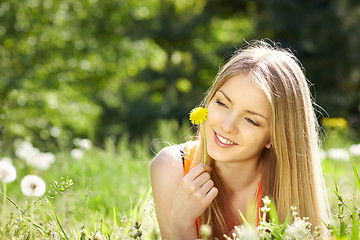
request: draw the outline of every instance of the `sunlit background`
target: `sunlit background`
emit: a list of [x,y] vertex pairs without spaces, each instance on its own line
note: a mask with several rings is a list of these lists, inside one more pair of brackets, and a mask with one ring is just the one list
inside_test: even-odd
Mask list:
[[[7,195],[24,208],[31,201],[20,192],[20,180],[29,173],[42,177],[50,190],[50,183],[68,176],[75,183],[65,193],[52,201],[69,235],[80,232],[82,223],[93,234],[97,227],[89,228],[87,224],[100,223],[100,219],[107,218],[120,226],[122,216],[132,216],[129,212],[149,186],[148,165],[155,153],[164,145],[184,141],[191,133],[188,112],[199,103],[221,65],[230,57],[232,52],[251,40],[268,38],[293,51],[303,64],[317,106],[317,111],[322,130],[324,168],[332,201],[335,207],[337,201],[333,191],[335,184],[344,184],[343,193],[355,190],[349,152],[358,166],[360,151],[360,4],[355,0],[287,0],[247,1],[225,0],[11,0],[1,0],[0,6],[0,157],[17,168],[17,180],[7,184]],[[11,222],[18,218],[16,207],[8,201],[7,221]],[[50,217],[39,209],[32,216],[42,222]],[[148,232],[157,234],[156,224],[152,224]]]

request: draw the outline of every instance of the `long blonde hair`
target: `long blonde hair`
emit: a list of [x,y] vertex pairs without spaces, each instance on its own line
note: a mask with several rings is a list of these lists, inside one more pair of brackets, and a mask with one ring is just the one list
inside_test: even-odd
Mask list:
[[[308,217],[313,226],[323,226],[322,220],[328,221],[329,211],[319,152],[318,126],[308,82],[302,70],[302,66],[296,57],[290,52],[271,43],[263,41],[257,41],[250,44],[246,48],[238,50],[226,64],[219,71],[214,82],[204,98],[202,105],[207,107],[217,90],[232,76],[239,74],[244,74],[266,94],[271,106],[270,133],[270,139],[272,146],[269,150],[265,147],[259,161],[262,183],[262,196],[268,195],[275,203],[280,220],[284,221],[289,214],[291,206],[297,206],[300,217]],[[204,223],[211,224],[213,231],[213,236],[221,238],[223,233],[228,233],[233,227],[229,221],[232,213],[226,210],[226,201],[221,192],[221,183],[214,170],[211,175],[219,190],[219,194],[202,217]],[[200,128],[197,135],[200,142],[200,148],[196,157],[196,163],[200,163],[202,159],[203,145]]]

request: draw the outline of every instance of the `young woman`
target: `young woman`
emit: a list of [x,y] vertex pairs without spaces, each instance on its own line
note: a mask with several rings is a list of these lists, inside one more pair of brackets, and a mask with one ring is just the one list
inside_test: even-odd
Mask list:
[[[249,218],[258,215],[262,197],[269,196],[275,203],[280,220],[284,221],[290,213],[291,206],[297,206],[299,217],[308,217],[313,226],[324,226],[322,220],[327,221],[329,212],[319,154],[318,128],[308,84],[299,62],[293,54],[272,44],[260,40],[243,49],[236,51],[234,55],[220,70],[213,84],[203,100],[202,106],[208,109],[207,121],[204,122],[207,156],[207,164],[202,164],[204,144],[200,127],[198,133],[197,140],[164,148],[154,159],[151,164],[151,179],[156,212],[162,239],[197,239],[200,224],[209,224],[212,231],[211,237],[222,239],[224,234],[229,234],[235,225],[241,225],[242,221],[238,209]],[[249,213],[249,206],[254,206],[253,211]]]

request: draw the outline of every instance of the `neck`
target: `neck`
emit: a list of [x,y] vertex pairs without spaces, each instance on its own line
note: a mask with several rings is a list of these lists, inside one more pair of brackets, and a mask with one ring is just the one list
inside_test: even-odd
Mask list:
[[236,193],[240,193],[247,190],[251,186],[255,184],[257,185],[260,179],[260,174],[258,165],[257,161],[232,162],[224,162],[214,161],[215,170],[224,189],[227,193],[231,194]]

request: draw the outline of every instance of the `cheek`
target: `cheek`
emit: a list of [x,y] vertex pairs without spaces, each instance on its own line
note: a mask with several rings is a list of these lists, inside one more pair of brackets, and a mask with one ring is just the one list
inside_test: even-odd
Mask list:
[[261,148],[261,149],[265,147],[269,142],[269,138],[270,138],[268,133],[266,131],[262,133],[260,133],[258,134],[259,138],[258,142],[259,144],[259,148]]
[[265,145],[269,143],[269,134],[267,130],[263,129],[256,129],[250,128],[247,126],[246,126],[242,128],[242,133],[245,138],[249,140],[254,147],[256,146],[260,148],[264,147]]
[[215,108],[214,109],[214,105],[210,103],[208,107],[208,110],[207,123],[210,124],[217,121],[218,117],[219,117],[217,112]]

